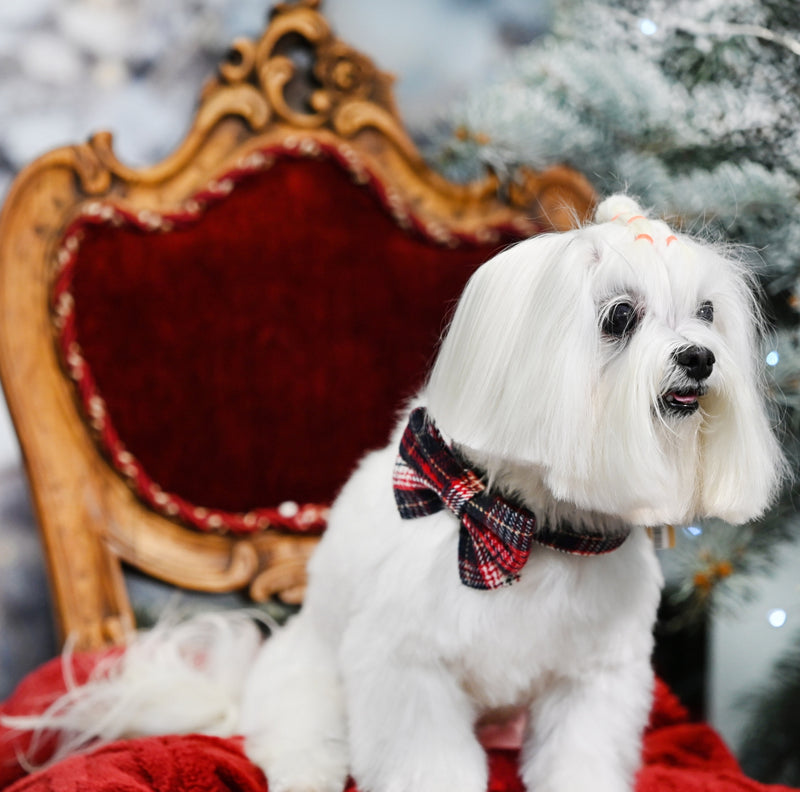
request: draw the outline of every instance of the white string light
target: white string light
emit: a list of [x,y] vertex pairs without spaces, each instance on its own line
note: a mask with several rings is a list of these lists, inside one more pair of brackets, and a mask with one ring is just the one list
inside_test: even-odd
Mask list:
[[639,28],[641,32],[645,35],[650,36],[654,35],[658,30],[658,26],[652,19],[644,18],[639,21]]
[[767,619],[770,625],[775,628],[783,627],[786,623],[788,617],[786,611],[781,608],[774,608],[769,611],[767,615]]
[[703,534],[703,529],[699,526],[692,525],[684,527],[683,531],[689,536],[693,538],[697,538]]

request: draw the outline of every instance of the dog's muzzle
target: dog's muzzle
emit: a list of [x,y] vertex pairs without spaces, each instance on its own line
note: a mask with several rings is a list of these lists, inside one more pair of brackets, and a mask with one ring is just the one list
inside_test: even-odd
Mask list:
[[680,385],[665,392],[660,399],[660,406],[663,412],[676,415],[686,415],[693,414],[699,407],[699,399],[707,392],[706,381],[711,374],[715,363],[715,358],[713,352],[705,347],[694,345],[678,349],[673,356],[673,360],[680,373],[684,375],[685,379]]

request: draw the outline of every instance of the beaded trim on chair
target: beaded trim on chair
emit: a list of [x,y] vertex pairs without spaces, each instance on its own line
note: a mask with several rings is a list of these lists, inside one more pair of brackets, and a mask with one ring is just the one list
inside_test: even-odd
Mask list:
[[133,228],[148,233],[165,233],[194,225],[209,207],[229,195],[244,178],[271,168],[281,158],[333,159],[347,170],[356,184],[370,187],[400,228],[413,232],[434,243],[447,247],[457,247],[462,244],[490,244],[506,233],[519,235],[519,229],[501,227],[486,229],[479,235],[453,234],[442,226],[426,223],[416,217],[397,192],[383,184],[348,145],[324,146],[312,138],[287,137],[282,144],[255,151],[244,157],[234,168],[183,203],[180,211],[162,214],[146,210],[135,213],[106,201],[89,201],[65,231],[55,252],[51,307],[58,349],[66,371],[76,387],[85,418],[107,459],[136,495],[155,512],[205,532],[241,535],[273,528],[302,533],[318,533],[325,529],[329,508],[326,504],[285,502],[274,508],[259,508],[243,513],[220,510],[192,503],[174,493],[166,492],[150,476],[139,461],[126,447],[118,433],[81,348],[77,334],[72,283],[85,228],[98,225]]

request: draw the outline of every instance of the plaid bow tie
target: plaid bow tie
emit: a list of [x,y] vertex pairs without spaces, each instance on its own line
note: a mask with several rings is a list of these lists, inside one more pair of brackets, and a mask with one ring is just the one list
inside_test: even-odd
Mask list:
[[557,530],[538,526],[534,513],[497,495],[490,494],[478,475],[466,465],[444,441],[423,407],[413,410],[401,441],[393,476],[395,500],[402,519],[412,519],[432,514],[447,507],[461,522],[459,541],[459,572],[462,584],[475,589],[495,589],[515,582],[530,553],[532,541],[576,555],[593,555],[609,552],[619,547],[628,536],[628,532],[612,536],[581,533],[562,522]]

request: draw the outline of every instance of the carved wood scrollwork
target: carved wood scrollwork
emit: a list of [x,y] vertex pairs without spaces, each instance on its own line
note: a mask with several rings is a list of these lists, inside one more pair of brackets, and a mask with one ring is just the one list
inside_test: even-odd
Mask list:
[[268,30],[257,44],[245,38],[236,40],[219,70],[219,77],[206,86],[204,97],[207,101],[218,91],[230,91],[248,86],[259,89],[264,97],[265,113],[274,121],[286,123],[297,129],[318,129],[325,126],[343,137],[350,137],[363,128],[371,126],[386,134],[410,159],[420,159],[415,147],[398,122],[398,115],[392,92],[393,76],[379,70],[370,59],[335,37],[328,23],[317,11],[319,3],[307,1],[295,5],[279,4]]

